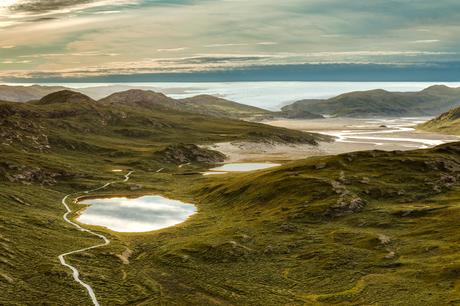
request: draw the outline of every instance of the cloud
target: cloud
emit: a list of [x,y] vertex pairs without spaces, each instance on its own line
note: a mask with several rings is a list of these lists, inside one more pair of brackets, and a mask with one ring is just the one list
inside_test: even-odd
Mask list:
[[426,44],[437,43],[441,41],[437,39],[432,39],[430,40],[420,40],[412,41],[412,43],[421,44]]
[[19,0],[14,3],[8,7],[9,11],[13,13],[39,14],[43,13],[54,12],[70,12],[75,10],[79,10],[103,6],[123,5],[137,3],[137,1],[121,0],[114,0],[110,1],[106,0]]
[[179,47],[177,48],[163,48],[157,49],[157,52],[176,52],[183,51],[188,49],[190,48],[184,47]]
[[206,69],[230,69],[242,66],[317,63],[397,63],[404,64],[451,61],[458,57],[460,30],[458,23],[460,16],[460,2],[451,0],[428,1],[386,0],[364,1],[358,0],[287,0],[282,2],[275,0],[234,1],[216,0],[76,0],[16,0],[15,4],[10,1],[6,13],[0,6],[0,40],[7,46],[16,46],[10,49],[0,47],[0,58],[18,61],[37,58],[27,66],[31,71],[25,71],[23,65],[11,63],[1,73],[9,73],[19,69],[26,73],[36,71],[70,74],[119,73],[129,71],[192,71]]
[[206,48],[214,48],[225,47],[242,46],[246,46],[249,44],[245,43],[225,43],[221,44],[213,44],[205,45]]
[[5,64],[24,64],[31,63],[31,61],[29,60],[23,60],[19,61],[17,60],[13,60],[9,59],[11,60],[4,60],[0,63]]
[[64,8],[82,5],[86,5],[90,3],[94,3],[96,1],[88,0],[57,0],[49,1],[37,0],[32,0],[30,1],[18,1],[10,6],[9,7],[10,11],[15,12],[19,12],[36,13],[54,11]]
[[277,43],[275,42],[259,42],[255,44],[258,45],[267,45],[265,46],[272,45],[277,45]]

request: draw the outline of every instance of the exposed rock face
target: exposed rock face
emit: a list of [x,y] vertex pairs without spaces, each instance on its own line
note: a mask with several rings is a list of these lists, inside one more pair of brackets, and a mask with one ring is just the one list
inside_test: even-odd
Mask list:
[[0,104],[0,145],[12,146],[19,145],[30,150],[42,152],[50,148],[49,144],[48,137],[45,133],[43,126],[40,125],[38,121],[39,115],[32,111],[28,111],[21,108],[17,108],[12,105],[6,104]]
[[6,165],[0,163],[0,178],[3,177],[7,180],[13,183],[20,183],[28,185],[29,184],[38,183],[44,185],[51,185],[55,184],[58,178],[69,177],[73,177],[74,175],[63,170],[61,171],[53,171],[36,167],[30,167],[19,165],[8,164]]
[[226,156],[220,152],[207,149],[201,148],[196,145],[192,144],[174,144],[170,145],[165,149],[155,153],[159,158],[166,162],[178,164],[191,163],[195,162],[202,163],[216,163],[225,161]]
[[361,211],[367,205],[366,201],[356,196],[354,197],[342,197],[338,200],[336,205],[331,206],[326,212],[326,215],[332,217],[336,217]]
[[378,239],[381,244],[383,245],[387,245],[391,242],[391,238],[383,234],[379,234],[381,235],[378,235]]

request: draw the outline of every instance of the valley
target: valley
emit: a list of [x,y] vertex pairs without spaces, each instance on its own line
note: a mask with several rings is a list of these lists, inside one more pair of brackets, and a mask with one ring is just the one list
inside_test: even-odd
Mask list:
[[239,0],[0,0],[0,306],[460,306],[460,43],[460,2],[452,0],[299,1]]
[[[29,304],[35,300],[45,300],[52,304],[107,305],[144,304],[256,305],[303,304],[311,305],[364,304],[374,300],[397,305],[421,301],[435,305],[447,300],[451,305],[459,301],[457,227],[460,163],[458,137],[415,131],[422,118],[373,118],[361,119],[339,118],[263,121],[264,124],[177,109],[166,96],[148,94],[150,98],[125,97],[98,102],[78,93],[62,91],[45,97],[35,103],[0,103],[2,143],[1,181],[2,228],[1,283],[3,305],[14,299],[18,304]],[[156,210],[151,218],[145,210],[166,198],[177,203],[193,203],[198,211],[156,228],[142,227],[157,217],[179,216],[169,208],[164,212]],[[128,205],[142,210],[129,212],[98,199],[140,199],[157,196],[154,201]],[[68,219],[62,219],[64,197]],[[69,274],[78,274],[77,283]]]

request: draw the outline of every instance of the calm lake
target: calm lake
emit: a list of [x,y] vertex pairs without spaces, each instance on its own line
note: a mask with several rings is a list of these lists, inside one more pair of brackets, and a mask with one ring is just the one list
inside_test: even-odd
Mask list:
[[90,205],[77,219],[79,222],[90,225],[102,226],[117,232],[146,232],[160,229],[176,225],[183,222],[197,211],[194,205],[156,195],[134,198],[116,197],[112,198],[90,199],[80,202],[80,204]]

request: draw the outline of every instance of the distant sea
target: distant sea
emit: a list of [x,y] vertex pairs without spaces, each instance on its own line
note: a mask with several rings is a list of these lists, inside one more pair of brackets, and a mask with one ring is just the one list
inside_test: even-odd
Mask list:
[[60,85],[73,88],[104,87],[118,87],[123,88],[127,86],[145,89],[151,89],[155,91],[162,92],[174,98],[184,98],[201,94],[208,94],[217,96],[241,103],[272,110],[276,110],[285,105],[301,99],[323,99],[333,97],[340,94],[355,91],[359,91],[375,89],[382,89],[390,91],[399,91],[403,92],[412,91],[419,91],[432,85],[442,84],[452,87],[460,87],[460,82],[230,82],[226,83],[221,83],[71,83],[53,84],[47,83],[41,85]]

